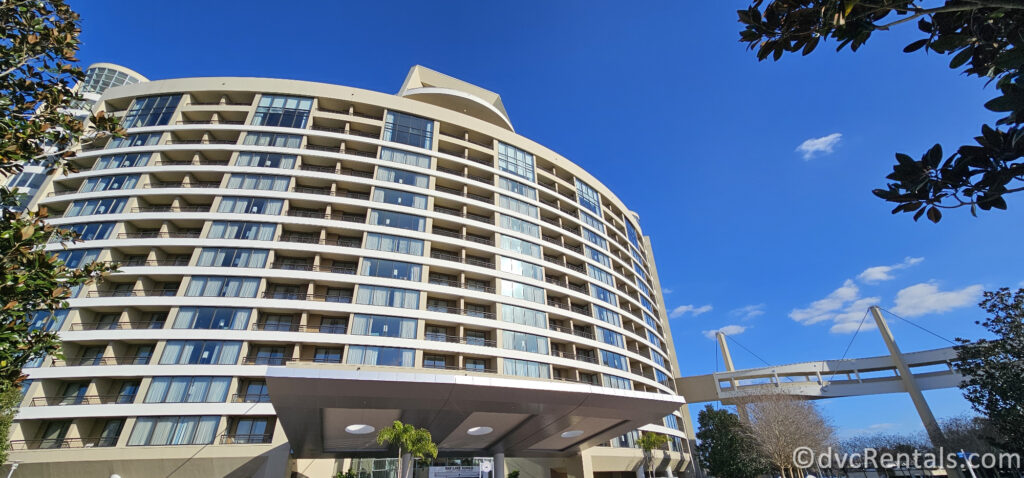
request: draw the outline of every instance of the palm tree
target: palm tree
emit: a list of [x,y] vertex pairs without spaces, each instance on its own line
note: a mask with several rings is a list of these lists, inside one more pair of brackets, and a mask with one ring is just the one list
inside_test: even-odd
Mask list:
[[[405,424],[395,419],[392,425],[379,431],[376,439],[378,444],[388,443],[389,445],[398,449],[398,467],[397,474],[399,478],[407,478],[411,476],[412,467],[411,458],[417,458],[423,459],[430,458],[436,458],[438,451],[429,431],[423,428],[417,428],[410,424]],[[407,456],[410,461],[408,470],[404,470],[403,463]]]
[[653,460],[653,450],[662,448],[667,444],[668,440],[667,436],[653,433],[644,433],[637,441],[637,445],[640,446],[644,454],[644,462],[652,478],[654,477]]

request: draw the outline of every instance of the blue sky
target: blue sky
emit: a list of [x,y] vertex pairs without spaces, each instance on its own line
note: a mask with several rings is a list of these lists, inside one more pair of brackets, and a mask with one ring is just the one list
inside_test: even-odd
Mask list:
[[[888,214],[891,207],[871,195],[870,189],[883,186],[897,150],[917,156],[938,141],[950,151],[979,133],[981,123],[995,119],[980,106],[994,93],[981,82],[947,69],[947,57],[900,52],[917,35],[910,29],[878,35],[856,54],[826,44],[810,56],[760,63],[739,41],[735,11],[745,2],[597,2],[242,2],[71,2],[83,16],[82,62],[110,61],[130,67],[154,79],[193,76],[266,76],[328,82],[388,92],[397,91],[410,65],[421,64],[500,93],[517,131],[557,151],[589,170],[640,215],[643,231],[651,237],[669,310],[679,309],[671,324],[684,375],[715,371],[715,344],[703,332],[733,325],[736,339],[772,364],[840,357],[851,337],[846,324],[859,321],[868,303],[876,302],[941,335],[979,337],[979,291],[1022,283],[1022,255],[1013,253],[1022,232],[1018,202],[1010,200],[1010,210],[972,218],[966,211],[949,212],[938,226]],[[871,431],[902,432],[922,429],[909,398],[901,395],[825,401],[822,406],[845,435]],[[945,346],[943,341],[897,320],[891,327],[905,351]],[[962,414],[970,408],[955,389],[926,393],[938,417]],[[857,335],[850,356],[885,354],[882,340],[874,330]],[[736,346],[732,349],[738,367],[754,367],[763,363]],[[814,139],[809,157],[797,147]]]

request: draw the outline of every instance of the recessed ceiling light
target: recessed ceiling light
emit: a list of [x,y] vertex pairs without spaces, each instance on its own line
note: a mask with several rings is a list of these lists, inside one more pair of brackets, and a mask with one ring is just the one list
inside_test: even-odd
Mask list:
[[376,429],[374,427],[369,425],[363,424],[353,424],[346,427],[345,430],[348,434],[361,435],[372,433]]
[[493,428],[484,426],[479,426],[477,427],[473,427],[467,430],[467,434],[476,436],[489,434],[493,432]]
[[570,431],[563,432],[561,435],[562,438],[574,438],[580,436],[584,433],[582,430],[568,430]]

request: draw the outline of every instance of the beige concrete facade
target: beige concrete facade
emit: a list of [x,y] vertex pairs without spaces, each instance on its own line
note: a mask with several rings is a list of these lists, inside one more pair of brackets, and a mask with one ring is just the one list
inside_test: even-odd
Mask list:
[[[12,459],[22,462],[14,476],[193,476],[328,477],[362,458],[390,456],[388,451],[338,427],[381,424],[385,415],[429,428],[440,439],[443,459],[504,456],[505,471],[518,470],[523,478],[633,476],[644,458],[632,444],[638,429],[672,436],[671,450],[654,452],[659,476],[687,473],[692,425],[672,379],[680,374],[650,242],[633,211],[579,165],[516,133],[499,95],[422,67],[413,67],[397,95],[321,83],[261,78],[189,78],[143,82],[106,90],[95,108],[124,118],[129,136],[78,154],[78,173],[50,178],[32,204],[49,208],[53,224],[77,229],[87,240],[68,245],[62,259],[115,261],[123,267],[106,282],[77,290],[67,313],[40,325],[60,331],[65,344],[65,359],[46,358],[28,372],[30,380],[14,432]],[[425,416],[406,400],[454,379],[460,394],[490,396],[488,403],[468,404],[442,418]],[[665,408],[665,419],[639,426],[662,412],[639,414],[620,403],[621,418],[600,410],[616,400]],[[292,447],[309,420],[324,429],[319,447]],[[385,384],[361,407],[341,399],[360,391],[344,384]],[[327,386],[330,375],[332,403],[302,404],[302,390]],[[509,384],[531,393],[515,399],[492,392]],[[588,406],[556,413],[550,410],[568,400],[587,400]],[[465,427],[479,422],[483,438],[467,440]],[[387,388],[387,380],[400,380],[402,388]],[[309,370],[323,370],[320,381]]]

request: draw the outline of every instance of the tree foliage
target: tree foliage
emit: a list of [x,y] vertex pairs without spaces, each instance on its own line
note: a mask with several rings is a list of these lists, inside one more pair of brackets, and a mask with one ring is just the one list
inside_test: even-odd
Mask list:
[[737,415],[724,409],[716,410],[710,404],[698,413],[699,431],[695,434],[699,442],[695,448],[700,465],[713,476],[721,478],[752,478],[768,472],[768,465],[760,454],[748,431]]
[[392,425],[380,430],[376,438],[378,444],[388,444],[392,447],[397,449],[398,455],[398,477],[407,478],[411,475],[412,468],[411,463],[408,469],[403,470],[403,462],[406,455],[421,459],[436,458],[438,452],[437,445],[433,442],[431,434],[428,430],[395,420]]
[[965,397],[972,405],[973,409],[989,418],[1000,436],[988,438],[993,444],[1009,452],[1024,453],[1024,350],[1024,288],[1013,292],[1008,288],[1001,288],[994,292],[986,291],[980,306],[990,315],[983,320],[975,322],[996,336],[995,340],[982,339],[973,341],[958,338],[956,367],[967,379],[960,385]]
[[847,47],[856,52],[876,31],[886,31],[898,25],[915,21],[923,37],[906,46],[904,52],[927,51],[950,56],[949,68],[994,82],[998,95],[984,105],[990,110],[1005,114],[994,126],[984,125],[974,144],[963,145],[947,157],[938,143],[918,159],[899,153],[886,187],[872,191],[877,196],[896,205],[892,213],[912,213],[915,221],[923,215],[937,223],[942,217],[941,209],[968,207],[975,216],[977,210],[1006,209],[1005,195],[1024,190],[1024,78],[1020,72],[1024,62],[1024,2],[1017,0],[946,0],[930,7],[917,0],[754,0],[747,9],[737,11],[744,28],[740,37],[761,61],[770,57],[777,61],[786,53],[810,54],[824,39],[837,41],[837,51]]
[[662,449],[668,444],[668,437],[664,435],[652,433],[643,433],[637,441],[637,445],[643,450],[644,455],[644,459],[648,474],[652,477],[654,476],[653,463],[654,463],[653,450],[658,449]]
[[[78,15],[61,0],[37,1],[0,1],[0,181],[22,170],[27,163],[39,164],[51,171],[71,171],[68,161],[73,156],[76,145],[93,141],[112,134],[121,135],[116,118],[93,116],[87,123],[76,119],[69,111],[73,101],[81,100],[73,91],[73,85],[84,78],[84,73],[75,64],[79,41]],[[73,234],[45,224],[46,210],[23,211],[18,208],[18,192],[0,187],[0,296],[0,397],[17,393],[22,377],[21,369],[28,361],[46,354],[58,354],[60,345],[56,334],[34,327],[31,323],[36,311],[51,311],[66,307],[71,288],[93,280],[112,269],[107,265],[89,264],[79,269],[71,269],[44,250],[48,242],[74,240]],[[8,421],[0,433],[0,463],[6,460]],[[12,414],[16,402],[0,403],[0,417]]]
[[788,472],[793,475],[793,458],[795,450],[802,447],[811,448],[817,455],[826,454],[835,441],[835,433],[834,428],[813,402],[780,393],[774,393],[750,397],[750,403],[746,405],[749,416],[747,426],[753,441],[765,459],[784,476]]

